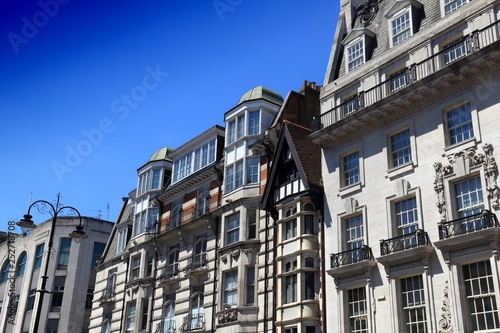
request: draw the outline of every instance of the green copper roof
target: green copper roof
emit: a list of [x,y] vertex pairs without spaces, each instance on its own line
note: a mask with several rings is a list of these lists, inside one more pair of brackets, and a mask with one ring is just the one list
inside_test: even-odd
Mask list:
[[262,86],[258,86],[253,88],[249,91],[242,95],[237,105],[249,101],[254,100],[263,99],[275,104],[281,105],[283,102],[283,97],[278,93]]
[[165,147],[161,148],[152,154],[148,161],[149,164],[149,162],[165,160],[168,161],[172,161],[172,160],[169,155],[171,153],[175,150],[174,149],[169,147]]

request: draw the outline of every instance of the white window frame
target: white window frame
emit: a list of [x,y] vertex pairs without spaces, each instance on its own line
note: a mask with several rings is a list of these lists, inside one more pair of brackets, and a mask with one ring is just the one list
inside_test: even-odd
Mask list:
[[229,245],[234,244],[240,241],[240,231],[241,219],[240,212],[231,215],[229,215],[225,217],[226,223],[226,245]]
[[133,331],[135,328],[136,311],[136,307],[137,305],[135,299],[134,301],[128,302],[127,307],[125,321],[125,328],[128,330]]
[[442,3],[442,10],[444,14],[443,16],[445,16],[451,14],[459,9],[469,3],[469,0],[444,0],[440,3]]
[[[401,305],[402,331],[414,333],[427,333],[428,332],[427,306],[425,294],[425,284],[423,276],[420,274],[399,279],[399,284],[401,295]],[[412,312],[420,312],[423,317],[423,320],[410,322],[411,318],[419,318],[419,315],[411,315]],[[415,279],[418,280],[419,285],[416,287]],[[424,330],[420,330],[422,323],[424,326]],[[406,285],[409,288],[407,289],[402,286]],[[413,289],[409,289],[410,287],[414,287]]]
[[[399,44],[411,37],[414,34],[413,29],[413,20],[411,6],[400,11],[393,15],[393,16],[389,21],[389,26],[391,47]],[[400,20],[406,16],[407,20],[402,21],[403,24],[399,24]],[[396,29],[400,27],[402,29]]]
[[[369,333],[368,312],[368,294],[365,286],[361,286],[363,287],[353,288],[346,290],[347,302],[348,308],[346,312],[348,320],[348,324],[347,325],[349,333]],[[361,322],[365,320],[365,328],[356,329],[353,327],[359,327],[355,323]],[[362,290],[364,298],[360,297],[354,298],[359,295]],[[356,296],[353,292],[357,292]]]
[[[359,249],[364,243],[364,233],[365,235],[364,226],[364,221],[362,213],[358,213],[344,218],[345,245],[346,249],[344,250],[352,250]],[[356,222],[356,225],[349,226],[349,222]]]
[[234,306],[238,305],[238,269],[224,272],[223,279],[223,302],[224,300],[223,308],[227,306]]
[[131,257],[130,274],[130,279],[133,280],[139,278],[141,275],[141,254],[138,254]]
[[346,68],[348,73],[352,71],[366,62],[365,56],[366,52],[366,45],[364,35],[355,39],[346,46]]
[[[412,134],[410,128],[405,128],[389,136],[390,158],[390,164],[392,168],[396,168],[401,167],[407,164],[412,163],[413,158],[412,147]],[[403,135],[408,135],[404,137]]]
[[[486,313],[492,313],[496,316],[496,320],[493,321],[499,325],[495,327],[486,327],[486,331],[490,332],[497,331],[500,327],[499,312],[498,308],[494,311],[475,312],[471,308],[477,309],[482,307],[483,309],[488,308],[484,303],[489,302],[492,310],[497,305],[495,285],[494,281],[496,278],[490,260],[485,260],[462,265],[462,282],[464,293],[464,302],[470,331],[479,332],[483,331],[478,326],[477,322],[483,317],[483,321],[487,323],[487,319],[484,319]],[[466,279],[466,270],[474,269],[479,274],[474,278]],[[484,263],[486,270],[485,275],[479,276],[481,269],[476,266]],[[474,293],[475,288],[472,285],[479,287],[478,293]],[[472,286],[469,288],[465,287],[468,283]],[[487,290],[482,289],[486,284]],[[481,304],[480,306],[476,306],[477,302]],[[470,291],[473,293],[466,293]]]
[[[341,187],[349,187],[360,183],[361,179],[361,169],[360,150],[355,150],[348,153],[341,155],[340,160],[341,158]],[[357,165],[347,168],[346,169],[346,165],[350,165],[346,159],[351,157],[354,162],[354,158],[357,161]],[[353,155],[358,154],[355,156]]]
[[124,227],[118,230],[118,232],[116,254],[120,253],[124,251],[126,247],[127,236],[128,228],[126,227]]

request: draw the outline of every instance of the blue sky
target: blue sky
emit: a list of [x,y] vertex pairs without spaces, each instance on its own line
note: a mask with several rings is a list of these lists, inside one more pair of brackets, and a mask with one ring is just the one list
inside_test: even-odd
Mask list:
[[[176,148],[216,124],[223,125],[223,115],[237,103],[241,95],[255,86],[262,85],[279,92],[284,98],[290,89],[297,91],[305,79],[322,85],[338,15],[339,0],[306,1],[302,0],[214,0],[180,1],[170,0],[85,2],[73,0],[1,0],[0,5],[0,185],[0,230],[6,231],[8,220],[18,221],[27,210],[31,199],[53,201],[60,192],[62,204],[76,207],[82,215],[116,220],[122,200],[136,186],[137,168],[143,165],[154,151],[165,146]],[[34,214],[36,224],[50,217]]]

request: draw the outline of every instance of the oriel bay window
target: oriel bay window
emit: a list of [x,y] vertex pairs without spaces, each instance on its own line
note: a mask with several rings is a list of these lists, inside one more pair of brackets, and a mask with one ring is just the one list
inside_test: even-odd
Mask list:
[[239,241],[239,237],[240,229],[239,231],[240,223],[240,213],[237,213],[226,217],[226,223],[227,233],[226,231],[227,239],[226,244],[229,245],[235,243]]
[[233,306],[237,305],[238,301],[238,297],[237,293],[238,289],[238,270],[233,270],[228,272],[224,273],[223,282],[223,290],[224,294],[223,298],[224,302],[224,305]]

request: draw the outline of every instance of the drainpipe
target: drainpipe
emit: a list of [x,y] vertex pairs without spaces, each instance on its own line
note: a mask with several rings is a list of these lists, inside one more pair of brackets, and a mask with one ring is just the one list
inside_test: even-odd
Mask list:
[[129,262],[127,259],[126,264],[126,272],[125,283],[125,287],[123,292],[122,309],[122,319],[120,322],[120,327],[119,332],[122,332],[123,324],[123,311],[126,311],[125,306],[126,290],[126,285],[128,282],[129,272],[128,270]]
[[322,260],[320,268],[321,270],[321,275],[322,283],[321,281],[322,305],[322,333],[326,333],[327,322],[326,315],[327,310],[326,307],[326,267],[325,246],[325,230],[324,225],[323,202],[323,197],[321,197],[319,201],[320,202],[321,234],[321,244],[320,249],[321,253],[320,253]]
[[[218,267],[217,262],[217,256],[219,241],[219,219],[217,215],[214,220],[215,224],[214,234],[215,238],[215,257],[214,263],[213,286],[213,295],[212,312],[212,316],[211,333],[216,331],[215,327],[216,313],[216,296],[217,278],[218,276],[217,271]],[[218,183],[217,207],[217,211],[219,211],[221,207],[222,190],[223,176],[222,172],[215,165],[214,168],[215,172],[216,170]]]
[[[160,234],[161,226],[161,217],[163,208],[163,204],[157,197],[156,200],[158,203],[158,210],[159,218],[160,222],[156,221],[156,232],[155,237],[153,242],[154,244],[155,254],[153,272],[152,271],[153,287],[152,296],[150,308],[149,325],[149,332],[151,333],[153,330],[153,308],[154,300],[156,289],[156,279],[158,266],[158,262],[159,254],[156,237]],[[163,299],[162,302],[163,305]]]
[[269,274],[268,267],[268,252],[269,242],[267,241],[268,237],[269,229],[269,214],[270,213],[266,212],[266,218],[265,239],[265,266],[264,293],[264,328],[263,333],[267,333],[268,309],[268,290],[267,292],[268,286],[268,278]]

